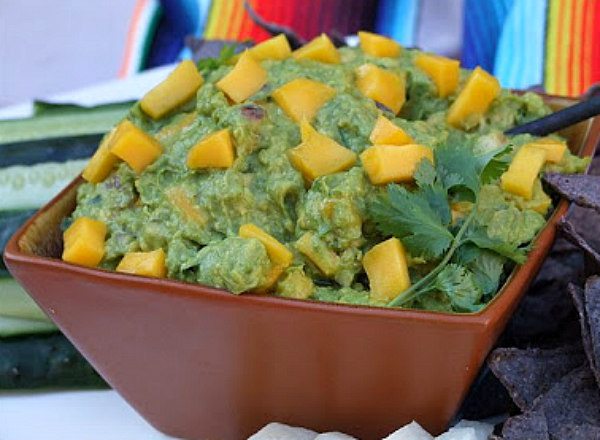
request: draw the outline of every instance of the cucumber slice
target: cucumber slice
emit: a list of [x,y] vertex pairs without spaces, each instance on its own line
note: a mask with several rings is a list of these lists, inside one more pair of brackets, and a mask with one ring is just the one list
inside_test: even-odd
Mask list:
[[0,210],[21,210],[38,208],[44,205],[78,175],[87,164],[87,159],[69,161],[62,163],[46,163],[30,166],[14,166],[0,169]]
[[0,338],[8,337],[49,333],[57,331],[56,327],[53,323],[49,322],[3,316],[0,315]]
[[[2,253],[7,243],[10,238],[22,224],[35,213],[35,210],[18,210],[16,211],[0,211],[0,254]],[[0,277],[9,275],[2,259],[0,257]]]
[[17,318],[31,320],[35,320],[47,323],[51,322],[45,314],[18,283],[12,278],[0,279],[0,316]]
[[72,106],[58,106],[54,105],[51,110],[47,104],[39,116],[35,116],[31,118],[0,121],[0,144],[32,140],[77,136],[92,134],[101,134],[110,130],[115,124],[126,116],[131,106],[131,102],[112,104],[89,108]]

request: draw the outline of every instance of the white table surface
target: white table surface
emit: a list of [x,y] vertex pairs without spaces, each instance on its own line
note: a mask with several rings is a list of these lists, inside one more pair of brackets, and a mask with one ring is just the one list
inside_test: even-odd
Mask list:
[[[0,440],[147,440],[172,438],[158,432],[152,427],[127,404],[114,390],[99,391],[8,392],[0,392]],[[88,105],[137,99],[167,75],[173,66],[166,66],[123,80],[117,80],[71,92],[45,98],[53,102],[67,102]],[[26,103],[19,105],[0,108],[0,119],[26,117],[32,114],[32,103]]]

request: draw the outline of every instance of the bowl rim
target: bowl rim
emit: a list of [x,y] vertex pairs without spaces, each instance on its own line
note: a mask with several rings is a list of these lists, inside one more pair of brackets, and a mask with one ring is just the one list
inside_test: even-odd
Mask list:
[[[554,240],[556,222],[567,212],[570,203],[562,198],[532,243],[533,247],[524,264],[516,266],[511,272],[498,292],[481,310],[471,313],[455,313],[415,309],[387,308],[380,306],[372,306],[332,303],[310,300],[288,298],[270,295],[248,294],[235,295],[224,289],[172,279],[159,279],[76,265],[54,258],[30,254],[22,250],[18,244],[20,239],[35,221],[68,193],[83,182],[82,176],[78,176],[57,195],[39,210],[11,237],[4,251],[4,257],[10,267],[12,262],[27,266],[42,266],[57,272],[69,273],[99,281],[119,282],[124,281],[146,287],[151,291],[158,287],[163,287],[161,294],[186,297],[202,295],[205,300],[219,301],[224,303],[233,302],[259,307],[348,315],[372,316],[382,319],[399,319],[417,321],[432,321],[449,325],[458,324],[476,327],[487,326],[505,314],[524,292],[524,285],[528,272],[543,261],[547,252],[537,246],[541,241]],[[579,156],[593,156],[600,141],[600,115],[590,119],[583,141],[578,152]],[[545,94],[539,94],[545,101],[575,103],[579,99]]]

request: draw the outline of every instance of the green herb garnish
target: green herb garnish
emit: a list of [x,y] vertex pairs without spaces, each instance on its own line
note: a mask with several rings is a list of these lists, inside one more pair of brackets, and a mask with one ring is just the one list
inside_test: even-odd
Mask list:
[[[505,262],[511,260],[521,264],[525,259],[525,249],[519,246],[523,243],[505,241],[490,233],[484,217],[479,215],[483,186],[497,179],[506,168],[507,162],[504,157],[510,148],[504,147],[475,156],[467,136],[452,133],[445,143],[434,149],[434,166],[429,160],[422,160],[415,174],[416,189],[412,190],[396,184],[388,185],[386,194],[377,198],[369,207],[369,213],[381,233],[399,238],[413,257],[419,257],[436,264],[430,271],[390,302],[389,306],[406,306],[428,295],[433,295],[440,302],[440,293],[444,297],[443,301],[458,311],[472,312],[481,309],[481,299],[496,292]],[[450,200],[470,201],[474,205],[468,215],[456,223],[452,223]],[[491,205],[492,201],[483,200],[483,204]],[[484,199],[488,197],[487,190],[483,195]],[[502,206],[496,210],[504,212]]]

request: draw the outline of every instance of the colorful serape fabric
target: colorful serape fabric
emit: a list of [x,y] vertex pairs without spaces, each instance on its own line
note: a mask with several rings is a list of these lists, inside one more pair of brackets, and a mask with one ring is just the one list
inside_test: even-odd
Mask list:
[[[578,96],[600,80],[600,0],[463,0],[463,41],[461,62],[464,67],[473,68],[478,65],[497,76],[504,87],[522,89],[542,84],[548,93],[573,96]],[[133,16],[121,76],[125,76],[147,68],[171,62],[189,55],[184,48],[184,36],[191,35],[212,39],[263,41],[269,35],[253,22],[245,11],[242,0],[138,0]],[[437,2],[442,24],[444,17],[444,3],[437,0],[252,0],[252,4],[259,15],[270,21],[295,29],[302,37],[309,39],[323,32],[335,31],[343,35],[352,34],[361,29],[375,31],[391,37],[408,47],[418,46],[427,48],[426,36],[419,35],[420,12],[426,2]]]

